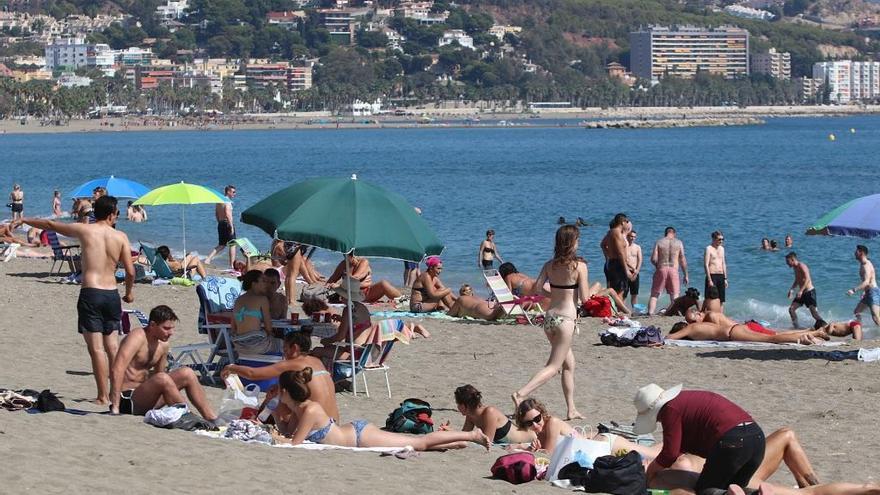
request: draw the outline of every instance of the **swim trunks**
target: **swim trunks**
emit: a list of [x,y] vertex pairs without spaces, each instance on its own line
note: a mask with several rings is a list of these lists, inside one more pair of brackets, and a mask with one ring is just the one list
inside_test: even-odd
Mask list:
[[119,407],[119,413],[125,415],[134,415],[134,408],[133,397],[134,389],[128,389],[121,392]]
[[622,297],[626,297],[630,294],[636,296],[639,294],[640,274],[637,274],[635,280],[627,280],[627,289],[622,295]]
[[776,332],[772,330],[765,327],[759,323],[753,320],[745,322],[745,325],[750,331],[761,334],[768,335],[776,335]]
[[492,269],[493,267],[493,260],[485,260],[485,259],[481,261],[482,267],[485,270]]
[[11,206],[11,211],[14,213],[19,213],[23,212],[23,203],[12,203]]
[[680,282],[677,268],[669,266],[662,266],[657,268],[654,274],[651,291],[651,297],[658,297],[664,288],[669,295],[677,295],[680,290]]
[[621,260],[615,258],[607,261],[605,267],[606,280],[608,288],[612,288],[620,294],[624,294],[629,284],[628,273],[625,266]]
[[807,307],[816,307],[817,305],[816,291],[815,288],[808,291],[804,291],[802,295],[794,299],[793,302]]
[[[714,285],[717,289],[719,294],[719,299],[722,304],[726,301],[726,293],[725,278],[724,274],[718,274],[710,274],[711,279]],[[704,294],[708,293],[709,285],[709,278],[707,278],[705,284],[704,290]]]
[[122,306],[118,291],[114,289],[108,290],[93,288],[82,288],[77,302],[78,324],[78,333],[99,332],[104,335],[108,335],[121,329]]
[[218,222],[217,226],[218,238],[218,246],[227,244],[234,239],[234,232],[232,226],[227,220],[222,220]]
[[419,268],[419,264],[416,262],[404,261],[404,266],[406,270],[415,270]]
[[869,287],[864,290],[864,294],[860,302],[865,305],[870,307],[880,305],[880,288],[876,287]]

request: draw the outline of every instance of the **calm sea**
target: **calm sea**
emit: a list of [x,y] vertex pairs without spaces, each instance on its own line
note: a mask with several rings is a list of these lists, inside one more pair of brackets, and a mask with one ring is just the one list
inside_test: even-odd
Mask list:
[[[366,130],[112,133],[0,136],[0,184],[7,189],[18,181],[26,192],[26,213],[49,214],[53,188],[65,193],[90,178],[114,174],[155,186],[183,180],[222,189],[229,182],[238,186],[237,213],[285,185],[316,176],[346,177],[352,174],[400,193],[418,207],[446,245],[444,278],[451,287],[466,282],[482,287],[475,254],[486,229],[493,227],[501,254],[532,277],[551,254],[557,217],[582,217],[595,226],[583,229],[581,253],[590,263],[592,278],[601,277],[601,255],[597,245],[610,218],[619,210],[630,214],[647,256],[667,225],[675,226],[686,246],[693,285],[703,291],[702,253],[712,230],[724,231],[728,253],[730,314],[788,324],[786,292],[793,279],[782,252],[759,252],[760,239],[765,236],[781,242],[788,232],[794,237],[794,249],[811,268],[818,293],[820,309],[826,319],[847,318],[857,301],[843,292],[858,282],[858,267],[852,255],[857,239],[805,237],[804,230],[825,212],[850,199],[877,192],[877,158],[880,154],[880,117],[774,119],[763,126],[664,130],[585,130],[572,127]],[[119,224],[133,240],[149,239],[181,248],[180,206],[152,207],[146,224]],[[187,246],[206,254],[217,240],[211,205],[187,207]],[[376,259],[373,270],[399,284],[401,263]],[[269,237],[251,226],[238,227],[261,248],[268,248]],[[340,257],[334,253],[319,253],[316,258],[325,274]],[[642,302],[646,302],[652,271],[647,261],[642,276]]]

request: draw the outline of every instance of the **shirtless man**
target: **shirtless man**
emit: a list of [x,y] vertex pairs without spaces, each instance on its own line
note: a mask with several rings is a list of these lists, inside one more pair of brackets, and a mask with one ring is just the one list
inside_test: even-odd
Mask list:
[[789,308],[789,312],[792,322],[794,328],[799,328],[796,310],[802,305],[807,307],[816,322],[822,319],[817,310],[817,304],[816,291],[813,285],[809,269],[805,263],[799,261],[795,252],[791,252],[787,254],[785,259],[788,266],[792,268],[794,272],[794,281],[788,292],[787,298],[791,299],[795,290],[798,289],[792,302]]
[[860,290],[863,291],[863,296],[855,308],[854,313],[855,319],[860,322],[861,320],[861,314],[864,310],[869,308],[875,325],[880,326],[880,290],[877,286],[875,269],[872,263],[868,257],[869,252],[867,247],[863,245],[857,245],[854,255],[856,260],[860,263],[860,272],[861,283],[855,287],[847,291],[847,295],[853,295]]
[[[228,200],[226,203],[220,203],[215,205],[215,217],[217,222],[218,240],[218,244],[205,259],[204,264],[210,264],[214,257],[218,255],[235,237],[235,232],[233,220],[233,200],[236,195],[236,189],[234,185],[229,185],[224,188],[224,193]],[[229,252],[229,266],[234,269],[236,254],[236,248],[234,244],[228,246]]]
[[738,341],[776,343],[789,343],[812,344],[819,341],[816,339],[830,340],[829,335],[823,330],[807,330],[773,333],[751,329],[749,325],[736,323],[731,325],[729,320],[723,324],[702,321],[693,323],[680,322],[675,324],[665,339],[671,340],[718,341]]
[[122,342],[111,372],[111,402],[110,411],[112,415],[123,414],[142,415],[151,409],[187,402],[179,390],[184,390],[193,405],[207,421],[215,421],[217,417],[205,395],[204,391],[194,371],[188,367],[180,367],[166,374],[169,345],[168,341],[174,333],[178,318],[171,308],[161,304],[150,311],[148,327],[133,329]]
[[727,270],[725,255],[725,251],[723,246],[724,236],[721,231],[714,231],[711,235],[712,239],[712,243],[706,247],[704,255],[704,266],[706,277],[704,292],[708,292],[709,287],[717,287],[721,304],[723,305],[726,300],[726,288],[728,287]]
[[685,285],[689,284],[687,265],[683,243],[676,238],[676,229],[670,226],[665,229],[664,236],[655,243],[651,256],[651,262],[655,268],[651,292],[647,311],[651,315],[655,314],[658,296],[664,288],[669,296],[671,306],[680,293],[679,266],[683,272]]
[[125,272],[125,294],[122,299],[128,303],[134,302],[133,287],[135,272],[129,240],[125,233],[116,230],[115,226],[119,215],[116,197],[102,195],[94,204],[95,224],[67,223],[46,219],[24,218],[24,222],[34,227],[45,230],[53,230],[63,235],[78,238],[81,247],[82,285],[77,305],[78,319],[78,332],[83,335],[90,356],[97,388],[96,404],[105,405],[110,403],[108,383],[109,379],[109,365],[115,361],[118,344],[116,333],[121,327],[122,308],[115,276],[116,268],[121,262]]
[[606,286],[623,295],[630,283],[637,275],[626,265],[627,253],[627,243],[626,236],[633,226],[625,213],[617,213],[609,224],[609,230],[603,238],[600,245],[606,260],[604,268],[606,279]]
[[[230,374],[236,374],[246,379],[256,381],[276,378],[286,371],[299,371],[309,367],[313,369],[313,380],[308,384],[311,394],[311,399],[319,403],[331,418],[339,422],[339,412],[337,402],[335,398],[335,389],[332,377],[320,359],[309,355],[311,348],[311,333],[306,325],[302,331],[289,333],[285,336],[283,346],[283,355],[284,359],[269,366],[259,367],[251,367],[233,364],[225,367],[221,372],[221,376],[224,380]],[[290,421],[290,410],[280,403],[274,412],[277,424],[286,426]],[[267,394],[267,400],[277,394],[277,388],[273,387]]]
[[[634,307],[637,303],[639,291],[640,280],[639,276],[643,261],[643,256],[641,246],[636,243],[637,235],[636,230],[631,230],[626,234],[627,244],[627,252],[626,263],[629,270],[635,273],[635,277],[628,282],[627,290],[630,295],[631,301],[631,306]],[[620,295],[624,298],[628,295],[626,292]]]

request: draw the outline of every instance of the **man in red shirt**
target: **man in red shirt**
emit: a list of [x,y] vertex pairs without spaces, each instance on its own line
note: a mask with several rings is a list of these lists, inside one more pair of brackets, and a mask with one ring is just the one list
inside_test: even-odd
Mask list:
[[648,484],[660,470],[670,467],[682,453],[689,453],[706,458],[706,462],[695,487],[695,494],[700,495],[724,494],[731,485],[737,485],[731,493],[742,493],[739,487],[745,488],[763,460],[765,448],[765,438],[761,429],[745,411],[721,395],[706,391],[682,391],[682,384],[665,390],[653,383],[639,389],[634,401],[638,413],[634,428],[635,434],[646,434],[655,431],[658,420],[663,426],[663,449],[647,468]]

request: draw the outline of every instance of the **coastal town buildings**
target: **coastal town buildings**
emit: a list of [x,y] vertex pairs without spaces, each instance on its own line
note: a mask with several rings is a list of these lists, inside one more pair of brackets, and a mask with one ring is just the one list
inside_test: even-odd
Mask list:
[[699,72],[705,72],[731,79],[749,74],[749,34],[747,30],[733,27],[705,28],[689,26],[675,27],[661,27],[653,26],[642,30],[630,33],[631,57],[631,72],[638,77],[648,79],[659,79],[665,76],[692,78]]
[[333,8],[331,9],[318,9],[317,13],[319,17],[320,23],[329,33],[331,41],[341,44],[354,44],[354,22],[352,14],[346,9]]
[[520,34],[523,28],[519,26],[507,25],[494,25],[488,30],[489,34],[493,35],[501,41],[505,40],[504,39],[505,35],[510,34],[515,35],[515,36]]
[[46,67],[52,71],[65,69],[74,70],[83,67],[94,68],[100,70],[109,76],[114,74],[114,53],[107,44],[95,44],[87,43],[84,37],[74,37],[72,38],[59,38],[46,45],[45,52]]
[[397,6],[394,10],[394,14],[417,21],[420,25],[430,25],[441,24],[445,22],[449,15],[449,11],[437,12],[432,12],[434,1],[416,2],[412,2],[406,1]]
[[791,76],[791,57],[789,52],[779,52],[774,48],[770,48],[767,53],[753,54],[751,57],[751,69],[753,73],[763,74],[767,74],[777,79],[786,80],[790,80]]
[[880,62],[860,62],[848,60],[820,62],[813,64],[813,78],[826,86],[831,101],[837,103],[848,103],[852,101],[870,100],[880,97]]
[[729,5],[723,8],[724,12],[734,16],[750,19],[769,21],[774,19],[776,16],[771,12],[742,5]]
[[471,36],[467,35],[465,31],[458,29],[444,31],[438,42],[438,46],[440,47],[452,44],[453,42],[457,42],[462,47],[474,49],[473,39]]
[[267,24],[274,25],[290,30],[294,30],[298,29],[299,25],[306,17],[305,11],[278,11],[276,12],[268,12],[266,15],[266,20]]
[[177,21],[184,17],[186,11],[189,7],[188,4],[188,0],[168,0],[165,5],[159,5],[156,9],[156,14],[158,18],[164,21]]

